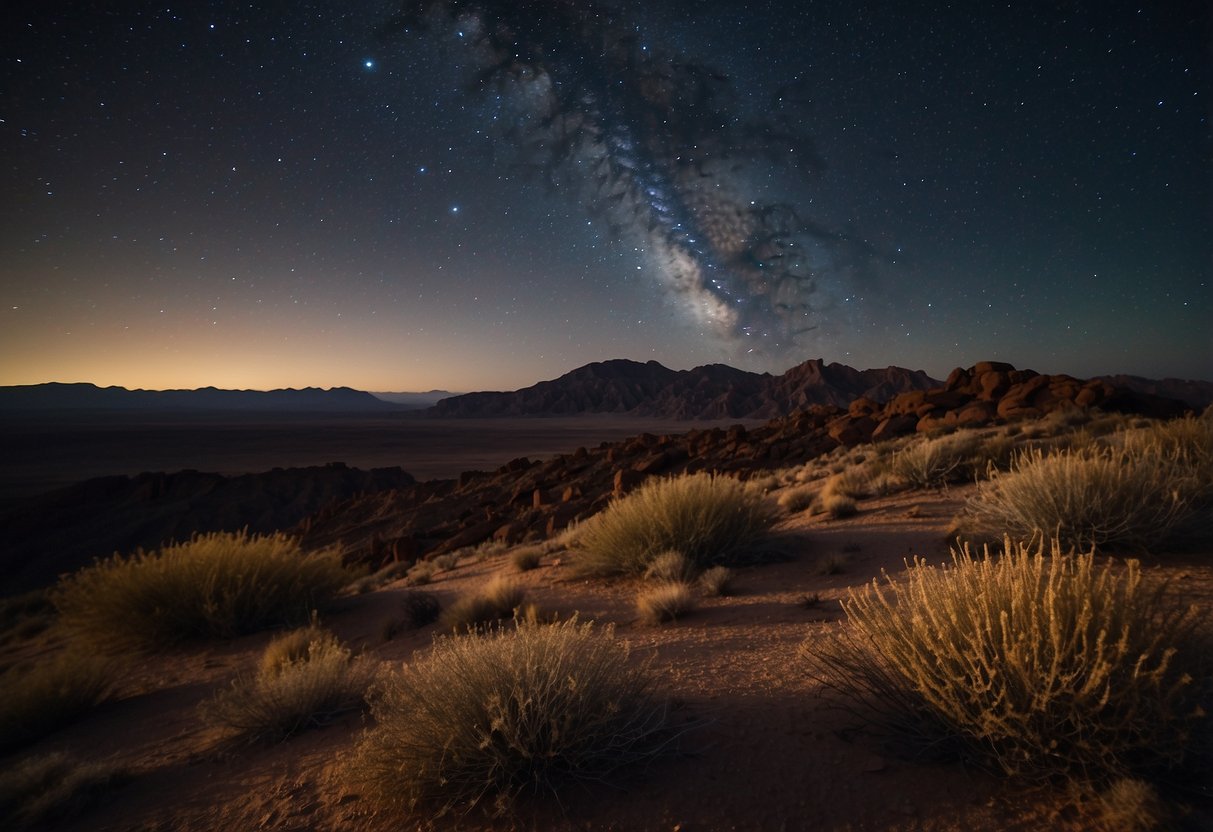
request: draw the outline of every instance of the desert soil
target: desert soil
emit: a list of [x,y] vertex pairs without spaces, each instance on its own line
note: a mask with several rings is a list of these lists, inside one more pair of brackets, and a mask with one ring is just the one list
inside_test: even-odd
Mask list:
[[[278,744],[232,748],[197,718],[196,706],[240,671],[251,668],[270,637],[267,633],[156,657],[129,667],[118,697],[75,725],[22,752],[21,756],[65,748],[85,758],[115,758],[137,772],[108,802],[61,828],[65,830],[354,830],[358,832],[411,829],[660,830],[687,832],[715,830],[1076,830],[1093,828],[1091,809],[1062,790],[1029,789],[963,766],[906,759],[877,736],[858,730],[855,718],[831,705],[798,656],[805,641],[822,638],[844,618],[838,599],[886,571],[895,576],[913,554],[938,561],[947,558],[946,530],[968,491],[963,488],[944,493],[914,493],[864,501],[859,515],[845,520],[793,518],[782,529],[794,543],[791,561],[740,569],[733,597],[704,599],[696,610],[673,624],[641,624],[634,611],[635,582],[574,579],[562,552],[546,556],[540,568],[517,576],[542,610],[610,624],[633,646],[633,658],[654,657],[680,723],[688,726],[678,752],[612,783],[569,789],[558,797],[525,803],[511,820],[377,816],[340,771],[367,717],[354,716]],[[399,664],[425,653],[435,633],[432,626],[383,641],[382,624],[396,613],[404,584],[397,583],[348,600],[323,619],[343,640],[385,662]],[[428,588],[445,604],[499,572],[512,571],[506,553],[440,573]],[[1213,571],[1206,558],[1152,565],[1205,608],[1213,601]],[[834,554],[846,558],[842,574],[820,575],[819,560]]]

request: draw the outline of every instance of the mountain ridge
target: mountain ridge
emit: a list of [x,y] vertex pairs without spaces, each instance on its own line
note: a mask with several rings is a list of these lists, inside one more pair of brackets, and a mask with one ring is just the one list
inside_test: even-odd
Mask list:
[[50,382],[42,384],[0,387],[0,409],[8,411],[64,410],[229,411],[272,411],[276,410],[341,411],[400,411],[401,406],[377,398],[370,393],[347,387],[319,388],[281,388],[269,391],[220,389],[211,386],[194,389],[155,390],[131,389],[118,386],[101,387],[87,382]]
[[626,359],[615,359],[583,365],[557,378],[511,392],[486,391],[445,398],[426,411],[428,416],[460,418],[512,417],[606,413],[688,420],[731,418],[769,419],[813,405],[844,406],[861,397],[883,402],[902,392],[931,389],[943,383],[921,371],[892,366],[881,369],[860,370],[819,358],[806,361],[779,375],[750,372],[722,364],[707,364],[687,370],[672,370],[655,361],[639,362]]

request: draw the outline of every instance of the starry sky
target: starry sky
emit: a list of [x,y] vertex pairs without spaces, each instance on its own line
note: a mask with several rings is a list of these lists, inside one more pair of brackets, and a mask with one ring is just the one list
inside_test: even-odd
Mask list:
[[900,365],[937,375],[985,359],[1082,376],[1109,373],[1213,379],[1213,166],[1210,8],[1203,2],[947,2],[443,0],[275,3],[6,1],[0,84],[0,385],[76,380],[144,388],[349,386],[376,391],[515,389],[604,358],[654,359],[677,370],[714,362],[774,373],[816,356],[861,368]]

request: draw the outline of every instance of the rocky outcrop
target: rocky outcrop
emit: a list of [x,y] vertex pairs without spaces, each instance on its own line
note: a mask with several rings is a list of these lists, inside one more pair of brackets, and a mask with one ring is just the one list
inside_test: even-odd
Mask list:
[[805,362],[779,376],[752,373],[717,364],[681,371],[673,371],[654,361],[643,363],[623,359],[589,364],[553,380],[512,392],[481,392],[444,399],[428,411],[431,416],[446,417],[556,416],[589,413],[610,413],[674,419],[767,419],[785,415],[813,404],[844,406],[860,395],[882,402],[906,390],[928,389],[940,383],[924,373],[896,367],[860,371],[837,363],[827,364],[817,359]]
[[141,548],[153,549],[166,542],[188,540],[193,533],[247,528],[253,532],[267,532],[293,527],[306,517],[333,502],[413,485],[414,479],[398,467],[361,471],[341,464],[281,470],[236,476],[190,471],[95,478],[27,500],[0,514],[0,571],[6,592],[52,582],[58,574],[89,563],[94,558]]

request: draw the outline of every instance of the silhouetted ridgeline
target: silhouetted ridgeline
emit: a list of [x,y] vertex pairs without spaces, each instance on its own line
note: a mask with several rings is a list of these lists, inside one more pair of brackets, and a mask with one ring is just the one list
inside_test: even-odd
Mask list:
[[790,414],[794,410],[814,405],[845,406],[861,396],[881,403],[902,392],[931,389],[942,384],[923,372],[894,367],[861,371],[841,364],[810,360],[778,375],[752,373],[716,363],[678,372],[653,361],[644,363],[621,359],[587,364],[560,377],[513,392],[481,392],[452,397],[438,402],[427,414],[438,417],[501,417],[573,415],[587,413],[606,413],[677,419],[767,419]]
[[240,411],[307,411],[316,412],[357,411],[398,411],[401,406],[381,400],[369,393],[346,387],[265,390],[224,390],[210,387],[193,390],[132,390],[114,386],[102,388],[88,383],[48,383],[44,384],[0,387],[0,412],[31,411],[109,410]]

